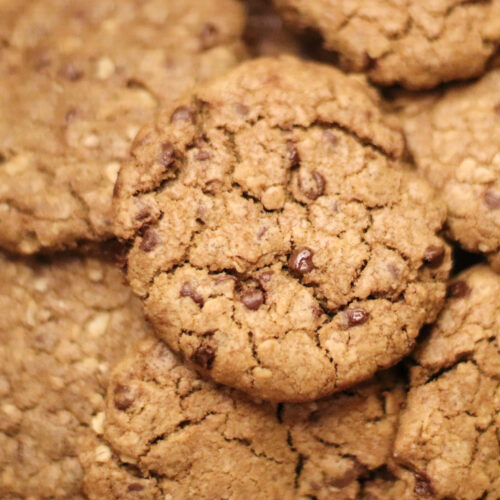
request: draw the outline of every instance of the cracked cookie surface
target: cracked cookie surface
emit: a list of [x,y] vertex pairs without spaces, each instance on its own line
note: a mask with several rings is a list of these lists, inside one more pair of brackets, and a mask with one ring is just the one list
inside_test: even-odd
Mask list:
[[110,370],[127,352],[134,342],[144,337],[147,331],[138,300],[123,283],[122,274],[114,264],[95,260],[60,256],[54,261],[23,261],[0,256],[0,498],[8,500],[31,499],[83,499],[82,484],[82,470],[77,457],[80,439],[102,431],[104,399]]
[[132,288],[144,298],[146,313],[159,335],[173,349],[214,380],[268,400],[299,402],[319,398],[369,378],[374,372],[394,364],[411,350],[421,325],[433,320],[441,307],[450,263],[450,251],[439,235],[446,211],[427,182],[395,159],[403,148],[400,134],[386,125],[372,93],[366,85],[331,68],[285,56],[248,62],[165,109],[156,123],[139,132],[130,160],[122,167],[115,189],[115,233],[130,242],[127,276]]
[[371,80],[382,85],[400,84],[414,90],[434,87],[440,83],[456,79],[464,79],[481,75],[500,42],[500,2],[496,0],[484,1],[464,0],[273,0],[288,22],[300,30],[313,29],[323,37],[325,48],[338,54],[340,63],[346,68],[356,71],[366,71]]
[[111,204],[113,187],[121,161],[128,155],[131,142],[141,126],[152,118],[160,105],[171,101],[199,82],[224,72],[245,56],[241,40],[244,24],[243,8],[234,0],[189,0],[182,2],[171,0],[76,0],[33,0],[18,3],[24,8],[16,9],[17,2],[0,2],[0,39],[5,38],[0,55],[0,245],[13,252],[29,254],[39,251],[74,247],[82,240],[101,241],[112,237]]
[[448,209],[448,229],[450,236],[468,250],[488,254],[494,268],[500,269],[500,75],[500,70],[494,70],[476,83],[447,90],[440,98],[436,94],[421,103],[417,102],[412,111],[401,117],[408,144],[418,169],[439,189]]
[[395,447],[396,460],[420,476],[431,496],[438,499],[453,498],[458,500],[497,499],[500,495],[500,452],[497,434],[500,424],[500,306],[498,299],[500,292],[500,277],[484,264],[471,269],[455,277],[448,287],[448,302],[438,320],[413,356],[417,364],[411,369],[411,388],[408,397],[406,409],[402,411]]
[[324,400],[305,404],[276,404],[252,400],[244,393],[204,380],[182,363],[162,341],[149,339],[115,369],[108,390],[103,442],[96,444],[91,441],[82,456],[85,472],[85,490],[91,500],[120,498],[162,499],[166,498],[269,499],[283,500],[314,497],[320,500],[354,500],[360,491],[359,478],[384,465],[390,454],[400,406],[404,398],[404,392],[392,371],[381,373],[373,380]]

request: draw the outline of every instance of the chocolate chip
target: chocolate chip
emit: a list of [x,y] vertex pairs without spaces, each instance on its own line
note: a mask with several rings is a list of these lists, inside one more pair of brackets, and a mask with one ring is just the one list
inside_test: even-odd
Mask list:
[[131,392],[129,387],[125,385],[117,384],[114,389],[114,404],[116,409],[123,411],[127,410],[133,403],[133,399],[131,395]]
[[289,140],[286,143],[287,153],[287,157],[290,162],[290,167],[293,168],[298,167],[300,164],[300,156],[296,145],[293,141]]
[[239,114],[242,116],[244,116],[248,115],[250,111],[249,107],[241,103],[236,103],[234,106],[234,110]]
[[500,208],[500,196],[493,192],[492,190],[488,189],[484,194],[484,200],[486,204],[489,208],[494,210]]
[[217,40],[218,28],[214,25],[210,23],[204,24],[204,26],[200,34],[200,40],[202,49],[208,49],[214,46]]
[[83,72],[71,63],[68,63],[62,67],[60,71],[60,75],[64,78],[70,81],[75,81],[79,79],[83,76]]
[[369,313],[363,309],[359,308],[354,308],[345,310],[345,314],[347,321],[347,327],[357,326],[365,323],[369,318]]
[[251,289],[243,292],[240,297],[241,301],[247,309],[254,311],[258,310],[264,302],[265,298],[264,292],[259,289]]
[[189,121],[193,124],[197,123],[196,122],[196,112],[194,109],[187,106],[178,106],[174,111],[171,116],[171,122],[180,121]]
[[259,282],[262,286],[270,281],[272,277],[273,273],[273,271],[264,271],[257,278]]
[[311,200],[315,200],[319,197],[324,194],[325,186],[326,183],[324,177],[320,173],[316,171],[312,171],[310,174],[310,179],[305,180],[302,176],[299,176],[298,184],[300,189],[305,196]]
[[336,146],[337,146],[339,141],[338,137],[328,130],[324,131],[324,136],[325,138],[331,145]]
[[449,284],[447,288],[447,296],[450,298],[464,298],[470,295],[471,291],[470,286],[466,282],[462,280],[458,280]]
[[442,246],[430,245],[425,251],[423,259],[425,263],[426,263],[431,267],[439,267],[443,262],[445,254],[445,248]]
[[265,226],[261,227],[260,227],[257,232],[257,238],[260,239],[261,239],[268,230],[268,227],[263,227]]
[[198,292],[190,282],[185,282],[181,287],[179,295],[182,297],[187,297],[191,298],[194,302],[201,306],[205,305],[204,304],[204,300],[200,293]]
[[330,479],[328,484],[337,488],[345,488],[362,475],[366,474],[367,470],[365,466],[356,460],[354,460],[352,467],[345,472],[343,476]]
[[142,491],[144,488],[141,484],[137,483],[132,483],[127,486],[128,491]]
[[144,219],[148,218],[150,214],[150,210],[149,206],[145,205],[146,206],[142,206],[135,216],[135,219],[138,221],[144,220]]
[[400,271],[398,267],[394,263],[390,263],[386,265],[389,272],[393,278],[398,279],[400,276]]
[[66,122],[71,122],[76,116],[78,112],[76,108],[71,108],[66,112],[65,117]]
[[164,167],[168,167],[174,163],[175,159],[175,151],[173,146],[171,142],[167,141],[162,143],[161,148],[159,159],[160,164],[164,166]]
[[195,153],[194,158],[198,161],[205,161],[211,158],[211,154],[207,151],[203,150],[200,150]]
[[213,344],[213,338],[211,342],[204,339],[194,353],[191,358],[192,361],[205,369],[211,369],[216,356],[216,349]]
[[232,281],[236,282],[237,280],[237,278],[231,275],[226,274],[222,274],[215,279],[215,284],[218,285],[225,282],[230,281]]
[[158,234],[155,230],[150,228],[151,229],[147,229],[143,236],[141,243],[139,245],[140,250],[147,252],[151,252],[157,245],[161,240]]
[[433,490],[431,486],[429,481],[425,478],[419,475],[417,475],[414,490],[415,494],[420,497],[431,497],[433,494]]
[[299,248],[293,251],[288,260],[288,265],[291,270],[299,274],[305,274],[310,272],[314,269],[314,265],[312,260],[313,252],[310,248],[304,247],[303,248]]

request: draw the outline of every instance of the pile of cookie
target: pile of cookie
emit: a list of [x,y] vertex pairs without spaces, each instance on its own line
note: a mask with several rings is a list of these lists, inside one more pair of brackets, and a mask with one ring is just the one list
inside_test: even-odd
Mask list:
[[500,496],[500,81],[500,0],[308,0],[161,0],[0,0],[0,498],[8,500],[88,499],[375,500],[498,500]]

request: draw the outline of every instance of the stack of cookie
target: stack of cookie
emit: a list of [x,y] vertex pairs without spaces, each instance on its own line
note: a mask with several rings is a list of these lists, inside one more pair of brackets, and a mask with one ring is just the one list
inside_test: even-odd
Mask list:
[[500,273],[500,157],[500,71],[495,56],[500,43],[500,1],[426,0],[416,1],[275,0],[275,9],[264,0],[0,0],[0,403],[0,499],[53,499],[410,500],[415,499],[498,500],[500,496]]

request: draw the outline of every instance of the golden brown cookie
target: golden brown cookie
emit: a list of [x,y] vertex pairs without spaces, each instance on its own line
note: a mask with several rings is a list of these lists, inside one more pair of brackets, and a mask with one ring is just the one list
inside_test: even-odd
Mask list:
[[417,167],[440,191],[448,207],[448,224],[450,236],[468,250],[488,254],[496,262],[500,248],[500,77],[500,70],[494,70],[477,83],[451,88],[440,97],[434,96],[423,105],[416,104],[411,112],[402,118],[409,148],[415,160]]
[[204,380],[178,360],[160,340],[148,340],[114,370],[108,393],[104,434],[105,440],[96,446],[91,442],[82,455],[85,472],[85,490],[91,500],[126,499],[170,499],[195,498],[283,500],[314,497],[320,500],[354,500],[360,490],[359,479],[385,463],[390,454],[400,405],[405,395],[393,372],[383,373],[373,380],[349,391],[318,402],[299,405],[278,405],[252,400],[242,393]]
[[85,437],[102,432],[104,397],[110,370],[137,340],[145,336],[147,329],[141,314],[139,303],[123,283],[121,274],[114,264],[93,259],[61,256],[51,261],[22,261],[0,255],[0,499],[82,499],[82,470],[78,460],[79,442]]
[[411,371],[411,385],[406,408],[402,413],[395,448],[396,461],[416,473],[432,498],[441,499],[473,500],[480,499],[494,500],[500,498],[500,453],[498,435],[500,424],[500,277],[487,266],[477,266],[455,277],[448,287],[449,300],[440,317],[414,355],[416,364]]
[[241,59],[244,54],[240,38],[244,25],[243,7],[234,0],[188,0],[181,2],[169,0],[31,0],[18,11],[12,8],[13,2],[0,2],[0,20],[5,16],[9,20],[0,22],[0,38],[7,32],[5,47],[0,49],[0,245],[14,252],[29,254],[39,251],[73,247],[83,240],[100,241],[112,237],[111,206],[112,191],[120,163],[128,155],[130,145],[139,128],[154,116],[159,105],[170,102],[198,82],[222,73]]
[[478,76],[484,72],[487,62],[493,55],[500,42],[500,0],[474,1],[452,0],[325,0],[273,0],[286,20],[298,30],[313,29],[323,37],[325,48],[338,54],[341,65],[350,70],[367,72],[371,80],[382,85],[400,84],[412,90],[436,87],[439,83]]
[[136,139],[131,160],[122,168],[116,186],[116,234],[130,242],[127,277],[133,289],[144,298],[146,311],[160,337],[204,373],[217,381],[269,400],[298,402],[316,399],[348,387],[393,364],[410,351],[422,325],[433,320],[441,307],[450,263],[450,251],[439,235],[446,211],[427,182],[396,160],[403,148],[401,134],[386,125],[373,94],[365,84],[330,67],[285,57],[248,62],[165,109],[157,122],[143,129]]

